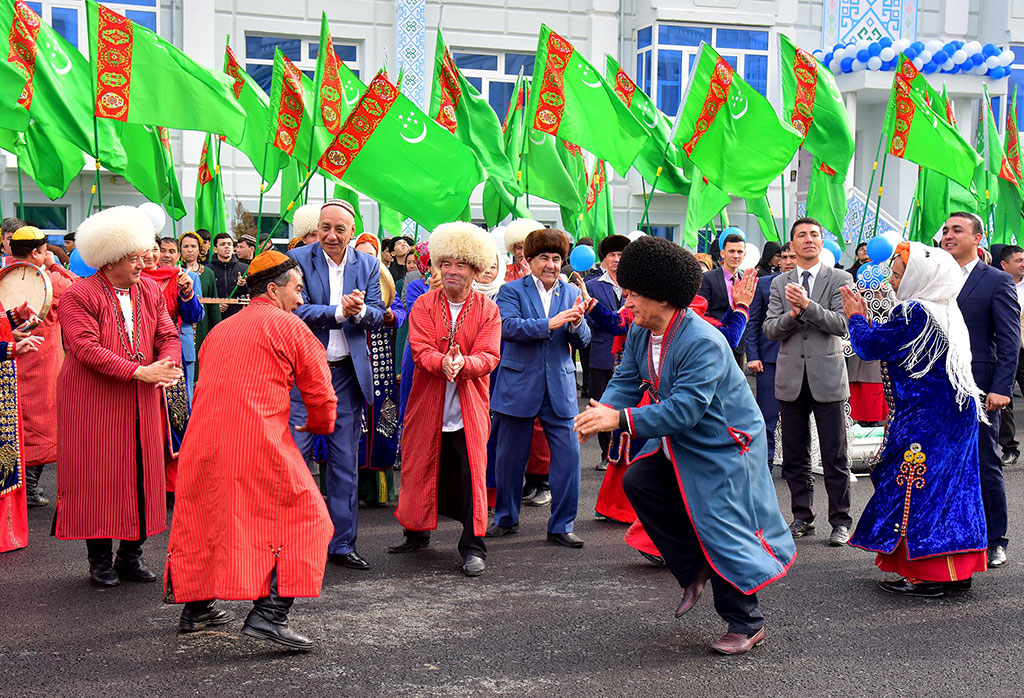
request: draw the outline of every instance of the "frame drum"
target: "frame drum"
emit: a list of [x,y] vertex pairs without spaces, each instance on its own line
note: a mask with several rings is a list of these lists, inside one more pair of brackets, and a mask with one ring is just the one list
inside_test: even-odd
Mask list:
[[47,273],[29,262],[15,261],[0,270],[0,302],[5,310],[11,310],[27,302],[30,308],[36,312],[41,320],[45,319],[51,307],[53,296],[52,285]]

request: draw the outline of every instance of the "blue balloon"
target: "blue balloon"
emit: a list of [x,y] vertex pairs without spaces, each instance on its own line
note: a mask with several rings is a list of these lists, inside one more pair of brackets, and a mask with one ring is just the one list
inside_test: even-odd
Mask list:
[[569,256],[569,262],[575,272],[582,273],[592,268],[597,260],[596,254],[593,248],[588,245],[577,245],[571,252]]
[[842,43],[836,43],[832,48],[832,52],[834,53],[838,51],[843,48],[845,48],[846,44]]
[[991,79],[995,80],[999,80],[1005,77],[1005,70],[1002,66],[991,69],[988,74]]
[[71,252],[69,259],[69,267],[70,271],[82,278],[93,275],[97,270],[89,266],[83,261],[77,248]]
[[930,61],[924,65],[921,72],[928,74],[935,73],[938,68],[935,62]]
[[972,63],[975,67],[985,62],[985,57],[980,53],[975,53],[970,56],[968,60]]
[[866,252],[870,260],[875,263],[881,263],[886,261],[894,254],[894,245],[887,239],[877,235],[867,242]]
[[943,50],[947,55],[951,55],[953,53],[957,50],[955,43],[951,41],[946,44],[943,48]]
[[841,60],[840,67],[842,72],[851,72],[852,70],[853,59],[848,57]]
[[866,285],[870,282],[871,278],[874,274],[876,265],[873,261],[860,266],[857,271],[857,281]]
[[862,61],[860,62],[866,63],[870,59],[870,55],[868,49],[863,49],[858,51],[856,55],[857,60]]
[[903,53],[911,61],[917,58],[919,54],[918,50],[917,50],[911,46],[906,49]]
[[746,236],[743,230],[734,226],[728,226],[720,234],[718,242],[720,250],[724,246],[726,237],[733,234],[738,235],[746,242]]
[[913,48],[918,54],[925,49],[925,44],[920,41],[914,41],[910,46],[910,48]]
[[940,66],[947,62],[950,56],[943,50],[939,50],[933,54],[932,61]]
[[879,45],[884,48],[893,46],[893,42],[891,38],[887,37],[884,37],[878,41]]
[[824,240],[823,247],[829,250],[833,253],[835,259],[838,261],[842,255],[842,251],[840,247],[836,241],[830,239]]
[[825,66],[829,66],[834,56],[833,52],[827,52],[820,60]]
[[882,47],[879,42],[872,42],[868,48],[868,53],[872,56],[876,56],[880,54]]

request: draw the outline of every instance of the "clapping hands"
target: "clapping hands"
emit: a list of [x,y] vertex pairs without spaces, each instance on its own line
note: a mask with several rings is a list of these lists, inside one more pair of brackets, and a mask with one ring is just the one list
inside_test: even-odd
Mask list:
[[449,350],[445,355],[442,361],[442,370],[448,382],[454,383],[459,373],[465,365],[465,360],[457,343],[453,342]]

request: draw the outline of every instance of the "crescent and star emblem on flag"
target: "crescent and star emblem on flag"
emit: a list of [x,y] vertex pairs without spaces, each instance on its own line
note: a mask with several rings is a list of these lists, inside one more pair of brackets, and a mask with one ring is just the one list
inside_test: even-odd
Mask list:
[[[60,75],[66,75],[71,71],[72,67],[70,57],[62,51],[59,45],[52,39],[48,41],[48,49],[52,59],[53,70]],[[63,66],[59,67],[60,59],[63,59]]]
[[[531,129],[530,136],[530,140],[534,143],[538,145],[543,145],[546,143],[547,135],[546,133],[536,131],[535,129]],[[539,136],[540,140],[536,140],[536,136]]]
[[[406,115],[401,115],[398,117],[402,124],[400,136],[407,142],[411,144],[416,144],[422,142],[425,138],[427,134],[427,128],[425,123],[420,121],[416,116],[414,112],[410,112]],[[418,136],[411,138],[407,136],[405,132],[415,128],[416,126],[420,126],[421,130]]]
[[653,112],[653,108],[649,105],[644,105],[639,108],[640,113],[643,118],[643,123],[652,129],[658,126],[657,118]]
[[743,95],[741,91],[737,89],[732,89],[729,98],[731,104],[732,118],[735,120],[742,118],[747,112],[749,105],[747,98]]
[[[350,82],[345,82],[343,85],[344,98],[347,106],[352,107],[359,101],[361,95],[358,89]],[[354,96],[350,93],[349,88],[354,89]]]
[[601,87],[600,79],[597,79],[593,82],[590,81],[594,73],[585,65],[580,65],[580,81],[586,86],[594,89]]

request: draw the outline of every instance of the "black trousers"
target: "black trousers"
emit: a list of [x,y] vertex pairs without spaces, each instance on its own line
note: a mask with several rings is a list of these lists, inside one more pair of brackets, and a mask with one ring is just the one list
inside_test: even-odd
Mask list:
[[578,350],[582,374],[581,379],[581,395],[592,395],[594,394],[590,384],[591,380],[590,373],[590,345],[582,349]]
[[[437,494],[438,502],[438,514],[462,522],[463,532],[459,540],[458,549],[463,558],[471,554],[486,559],[486,548],[483,538],[474,534],[474,520],[472,480],[464,430],[442,433],[439,466]],[[426,543],[430,541],[431,531],[415,531],[405,530],[405,535],[408,541]]]
[[[632,463],[623,479],[623,488],[639,519],[664,559],[667,566],[682,588],[689,586],[703,568],[709,566],[683,501],[672,463],[660,452]],[[712,586],[716,611],[728,624],[728,632],[752,635],[764,625],[756,594],[745,595],[712,570],[710,580]]]
[[[1003,453],[1014,451],[1020,452],[1020,444],[1016,437],[1013,410],[1013,397],[1011,393],[1011,402],[1001,410],[999,436],[999,444]],[[1024,394],[1024,347],[1019,352],[1015,381]]]
[[829,524],[851,526],[850,505],[849,464],[844,406],[844,401],[818,402],[813,399],[805,373],[800,395],[793,401],[779,400],[779,413],[781,422],[783,454],[782,473],[790,489],[792,501],[792,512],[795,519],[810,522],[814,521],[814,478],[811,470],[809,418],[813,412],[816,423],[829,508]]
[[[118,558],[133,559],[142,555],[141,547],[147,538],[147,528],[145,508],[145,494],[140,424],[137,414],[136,423],[136,483],[139,529],[139,539],[132,541],[121,540],[118,550]],[[86,539],[89,562],[93,564],[100,562],[109,561],[112,551],[112,539]]]
[[[612,377],[614,373],[614,369],[599,369],[590,367],[590,394],[592,398],[599,401]],[[602,460],[607,460],[608,452],[611,440],[612,432],[599,432],[598,439],[601,448]]]

